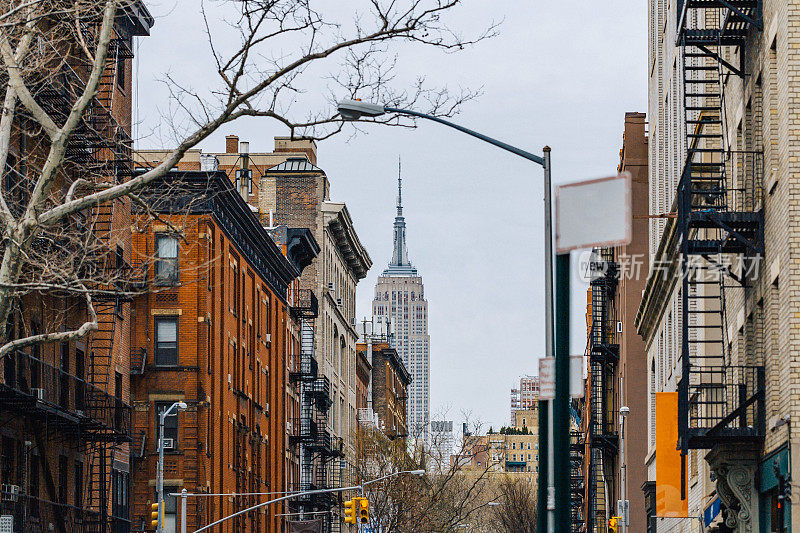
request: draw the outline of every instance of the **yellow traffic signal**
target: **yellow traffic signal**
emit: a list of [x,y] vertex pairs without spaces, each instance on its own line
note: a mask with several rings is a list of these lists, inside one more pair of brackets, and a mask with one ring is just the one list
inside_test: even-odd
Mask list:
[[357,524],[356,513],[356,505],[358,498],[354,498],[344,502],[344,515],[345,517],[344,522],[350,524]]
[[617,533],[618,529],[618,522],[620,518],[621,517],[610,517],[608,521],[608,525],[609,531],[613,533]]
[[150,504],[151,511],[150,516],[151,514],[151,528],[158,528],[159,516],[160,513],[163,519],[163,507],[157,502]]
[[358,507],[359,520],[361,524],[367,524],[369,521],[369,503],[366,497],[361,497],[357,499],[359,504]]

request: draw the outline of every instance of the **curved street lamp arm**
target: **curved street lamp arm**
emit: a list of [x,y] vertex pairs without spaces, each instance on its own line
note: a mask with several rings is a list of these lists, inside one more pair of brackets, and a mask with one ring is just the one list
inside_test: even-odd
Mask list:
[[545,161],[543,157],[528,152],[459,125],[444,119],[431,115],[414,111],[387,107],[384,107],[385,112],[402,114],[427,119],[450,127],[486,142],[543,166],[545,165]]
[[200,528],[194,531],[194,533],[199,533],[230,519],[245,513],[264,507],[268,505],[300,496],[325,493],[337,492],[360,489],[360,485],[328,489],[322,489],[291,494],[287,495],[265,502],[260,503],[227,516]]

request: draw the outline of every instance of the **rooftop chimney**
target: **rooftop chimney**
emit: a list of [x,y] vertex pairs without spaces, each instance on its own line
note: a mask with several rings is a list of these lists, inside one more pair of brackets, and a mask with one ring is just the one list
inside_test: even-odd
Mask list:
[[239,137],[236,135],[227,135],[226,138],[226,153],[233,154],[239,154]]

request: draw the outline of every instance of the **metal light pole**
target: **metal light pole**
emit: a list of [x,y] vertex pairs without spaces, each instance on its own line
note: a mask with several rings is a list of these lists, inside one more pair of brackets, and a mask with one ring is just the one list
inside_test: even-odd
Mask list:
[[[565,509],[560,515],[569,517],[569,501],[558,501],[555,480],[554,445],[557,435],[562,443],[560,450],[564,456],[559,471],[568,473],[568,437],[569,425],[568,421],[561,424],[560,431],[554,431],[554,421],[558,418],[568,418],[568,407],[566,403],[562,406],[555,403],[566,396],[568,402],[569,370],[568,338],[565,352],[556,354],[554,350],[554,303],[553,270],[552,191],[550,154],[551,150],[549,146],[544,147],[542,156],[533,154],[441,118],[415,111],[393,108],[357,100],[343,100],[338,105],[338,111],[345,120],[354,121],[364,116],[373,118],[389,112],[427,119],[448,126],[533,162],[543,167],[544,173],[544,230],[545,260],[545,321],[546,357],[563,356],[564,361],[556,373],[556,400],[547,401],[547,419],[546,430],[540,423],[539,434],[539,443],[546,443],[546,472],[540,467],[540,479],[544,473],[548,484],[539,483],[538,503],[540,516],[545,515],[542,511],[546,506],[547,516],[546,524],[547,532],[554,532],[557,525],[561,531],[568,531],[569,523],[559,525],[560,521],[555,518],[556,507]],[[566,290],[568,302],[569,280],[568,271],[569,255],[566,256],[567,269],[563,277],[567,284],[565,289],[560,283],[559,287]],[[540,533],[544,533],[545,524],[543,519],[538,526]],[[567,315],[566,329],[568,337],[569,320]],[[568,499],[568,482],[565,483],[567,497]],[[543,415],[540,401],[540,417]]]
[[621,504],[617,514],[621,517],[622,526],[621,533],[627,533],[628,522],[629,518],[629,506],[627,496],[627,470],[625,444],[626,439],[625,426],[625,422],[630,410],[627,406],[620,407],[620,415],[619,419],[620,427],[620,498]]
[[158,507],[158,519],[156,533],[163,533],[163,509],[164,505],[163,482],[164,456],[164,426],[166,417],[170,415],[173,410],[184,410],[188,407],[184,401],[179,401],[174,403],[167,409],[159,413],[159,430],[158,451],[157,478],[156,480],[159,506]]

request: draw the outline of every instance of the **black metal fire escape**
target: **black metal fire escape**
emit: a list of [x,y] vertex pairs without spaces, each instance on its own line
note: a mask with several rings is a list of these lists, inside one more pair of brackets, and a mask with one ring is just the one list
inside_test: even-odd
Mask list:
[[760,441],[765,435],[764,378],[763,362],[752,352],[739,356],[729,353],[726,306],[726,291],[743,288],[745,299],[752,288],[746,267],[761,258],[764,249],[761,168],[761,151],[732,143],[726,121],[725,89],[735,76],[745,79],[746,40],[749,34],[762,27],[761,0],[684,0],[678,2],[678,44],[682,49],[686,147],[686,160],[677,193],[677,227],[680,251],[682,370],[679,385],[679,445],[684,456],[692,449],[709,449],[718,444]]
[[584,529],[586,522],[583,516],[583,501],[585,488],[584,483],[584,477],[582,472],[585,450],[585,436],[581,431],[573,430],[570,433],[570,514],[571,518],[570,529],[570,533],[581,533]]
[[619,345],[617,339],[617,319],[615,298],[618,281],[618,264],[615,260],[613,248],[598,248],[593,251],[593,257],[590,287],[591,295],[591,326],[587,351],[589,358],[589,397],[586,402],[587,432],[586,438],[589,444],[589,456],[585,461],[587,472],[587,482],[585,487],[586,531],[605,531],[606,521],[611,510],[608,506],[611,481],[607,479],[609,471],[613,467],[619,443],[615,423],[615,402],[613,376],[619,360]]
[[[47,421],[42,427],[58,432],[46,435],[48,439],[74,439],[84,451],[81,507],[50,505],[56,530],[95,533],[127,530],[127,517],[114,517],[111,501],[114,454],[121,444],[131,441],[131,407],[117,396],[113,358],[116,326],[125,297],[114,294],[125,290],[131,271],[121,247],[114,244],[114,235],[125,228],[118,219],[121,199],[91,208],[77,224],[85,233],[84,245],[77,253],[82,276],[88,289],[96,293],[93,300],[99,328],[90,336],[87,350],[88,362],[84,375],[73,375],[39,359],[36,354],[17,352],[9,359],[0,391],[5,407],[17,408],[26,418]],[[132,173],[131,138],[115,118],[114,96],[120,62],[133,57],[128,38],[115,38],[109,44],[108,59],[95,96],[68,141],[63,166],[73,180],[84,178],[93,183],[118,183],[127,179]],[[85,84],[85,66],[65,60],[60,71],[40,83],[32,83],[34,97],[57,124],[63,124]],[[45,437],[36,437],[43,463],[48,463]],[[52,465],[44,464],[46,484],[52,486]],[[42,506],[32,500],[21,505],[35,505],[38,514]]]
[[[311,290],[294,290],[294,305],[291,311],[300,322],[300,353],[293,357],[292,369],[289,375],[290,382],[299,385],[300,405],[299,417],[292,420],[289,442],[290,446],[299,447],[300,463],[300,484],[292,489],[302,492],[330,488],[329,471],[332,467],[331,460],[339,455],[340,449],[328,429],[328,414],[331,404],[331,386],[328,378],[319,374],[318,364],[314,354],[314,320],[318,314],[318,301]],[[336,501],[330,494],[315,494],[294,500],[300,513],[326,513],[319,515],[325,519],[325,531],[329,532],[338,527],[338,520],[330,512]]]

